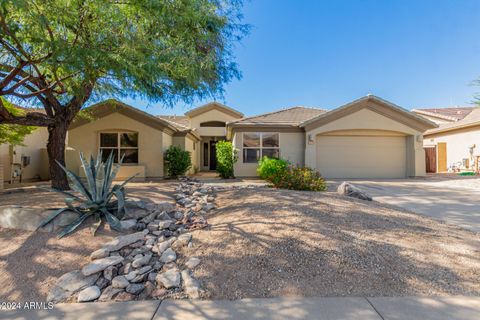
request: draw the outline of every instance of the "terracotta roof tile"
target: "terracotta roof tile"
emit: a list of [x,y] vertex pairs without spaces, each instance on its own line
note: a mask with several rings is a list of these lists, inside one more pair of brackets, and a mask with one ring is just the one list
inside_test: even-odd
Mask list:
[[426,108],[414,109],[411,111],[421,114],[428,115],[448,120],[454,121],[458,121],[465,118],[469,114],[470,114],[475,107],[450,107],[448,108]]

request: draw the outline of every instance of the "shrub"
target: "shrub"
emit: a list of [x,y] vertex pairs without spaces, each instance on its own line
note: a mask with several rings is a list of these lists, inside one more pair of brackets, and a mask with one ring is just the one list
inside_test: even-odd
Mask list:
[[181,149],[181,148],[173,145],[169,147],[165,153],[164,159],[166,171],[168,176],[174,178],[184,175],[192,166],[191,161],[190,152]]
[[259,167],[257,168],[257,172],[261,178],[271,182],[274,187],[279,188],[295,190],[324,191],[327,189],[325,181],[317,171],[307,167],[301,167],[290,165],[287,161],[280,159],[275,159],[264,157],[259,163]]
[[269,181],[284,174],[287,170],[289,164],[286,160],[270,158],[266,156],[259,161],[259,165],[257,169],[257,172],[261,178]]
[[226,179],[230,178],[234,178],[234,163],[238,160],[237,151],[233,147],[232,143],[229,141],[218,141],[216,145],[217,171],[222,178]]
[[104,219],[114,230],[122,231],[120,221],[126,212],[125,204],[126,198],[124,186],[137,175],[135,175],[126,180],[122,183],[111,186],[114,179],[121,165],[122,160],[117,164],[113,164],[113,153],[111,153],[105,163],[101,162],[102,156],[100,152],[96,160],[91,156],[90,162],[86,161],[82,153],[80,153],[80,158],[86,179],[86,184],[74,173],[57,162],[60,167],[66,172],[67,176],[71,182],[72,189],[78,193],[78,195],[65,191],[52,189],[53,191],[61,193],[68,196],[65,200],[67,207],[58,209],[45,219],[41,223],[38,228],[42,228],[52,221],[58,216],[66,211],[72,211],[78,214],[78,218],[59,233],[60,238],[72,232],[84,222],[88,217],[94,217],[96,221],[92,227],[93,236]]

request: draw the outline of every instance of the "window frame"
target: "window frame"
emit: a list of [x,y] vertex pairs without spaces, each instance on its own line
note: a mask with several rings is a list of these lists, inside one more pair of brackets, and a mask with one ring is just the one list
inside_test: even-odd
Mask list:
[[[278,132],[242,132],[242,162],[248,164],[256,163],[263,158],[263,149],[274,149],[278,150],[278,158],[280,158],[280,133]],[[245,134],[258,134],[259,136],[259,146],[253,147],[245,147],[244,144],[244,138]],[[274,134],[278,135],[278,147],[264,147],[263,144],[263,135],[276,135]],[[253,162],[249,162],[245,161],[245,149],[259,150],[260,159],[257,159],[257,160]]]
[[[139,155],[140,157],[139,148],[139,132],[135,131],[115,131],[111,130],[113,131],[99,131],[98,134],[98,149],[99,153],[104,150],[116,150],[117,153],[116,160],[114,158],[114,163],[119,163],[121,156],[121,151],[122,149],[137,150],[137,162],[133,163],[122,163],[122,166],[134,166],[138,165]],[[121,144],[121,138],[122,134],[132,134],[132,133],[137,135],[137,146],[135,147],[122,147]],[[115,147],[102,147],[101,144],[101,135],[103,134],[116,134],[117,136],[117,146]]]

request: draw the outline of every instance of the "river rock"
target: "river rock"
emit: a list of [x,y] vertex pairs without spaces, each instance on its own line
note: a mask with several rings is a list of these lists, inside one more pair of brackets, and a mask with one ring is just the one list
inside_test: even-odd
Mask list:
[[105,270],[107,267],[115,265],[121,263],[124,259],[123,257],[119,256],[111,256],[104,258],[95,260],[81,269],[84,276],[88,276],[101,271]]
[[143,230],[142,232],[138,232],[122,236],[120,236],[107,243],[102,247],[105,249],[111,251],[117,251],[124,247],[134,243],[140,240],[143,240],[146,234],[148,234],[148,230]]
[[171,248],[167,248],[162,254],[159,260],[163,263],[167,263],[175,261],[177,257],[175,251],[174,252]]
[[91,286],[86,288],[81,291],[80,292],[77,299],[78,302],[85,302],[92,301],[96,299],[100,296],[101,293],[99,288],[96,286]]
[[180,273],[177,269],[173,268],[163,273],[157,275],[156,281],[161,284],[167,289],[179,287],[181,279]]

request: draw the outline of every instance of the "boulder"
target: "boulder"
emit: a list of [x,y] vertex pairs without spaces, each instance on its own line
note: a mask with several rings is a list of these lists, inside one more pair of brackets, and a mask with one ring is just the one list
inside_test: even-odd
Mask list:
[[120,236],[107,243],[103,246],[103,248],[109,251],[117,251],[123,248],[124,247],[134,243],[140,240],[143,240],[146,234],[148,234],[148,230],[143,230],[145,231],[130,234],[122,236]]
[[100,296],[101,293],[99,288],[96,286],[91,286],[86,288],[81,291],[80,292],[77,299],[78,302],[85,302],[92,301],[96,299]]
[[163,273],[157,275],[156,281],[161,284],[167,289],[179,287],[181,279],[180,273],[177,268],[173,268]]
[[372,201],[372,197],[370,196],[366,193],[361,190],[357,187],[352,184],[347,182],[343,182],[337,189],[337,192],[342,195],[356,198],[361,200]]
[[89,264],[82,268],[82,273],[84,276],[88,276],[104,270],[108,267],[111,266],[121,263],[124,259],[123,257],[119,256],[111,256],[104,258],[95,260]]

